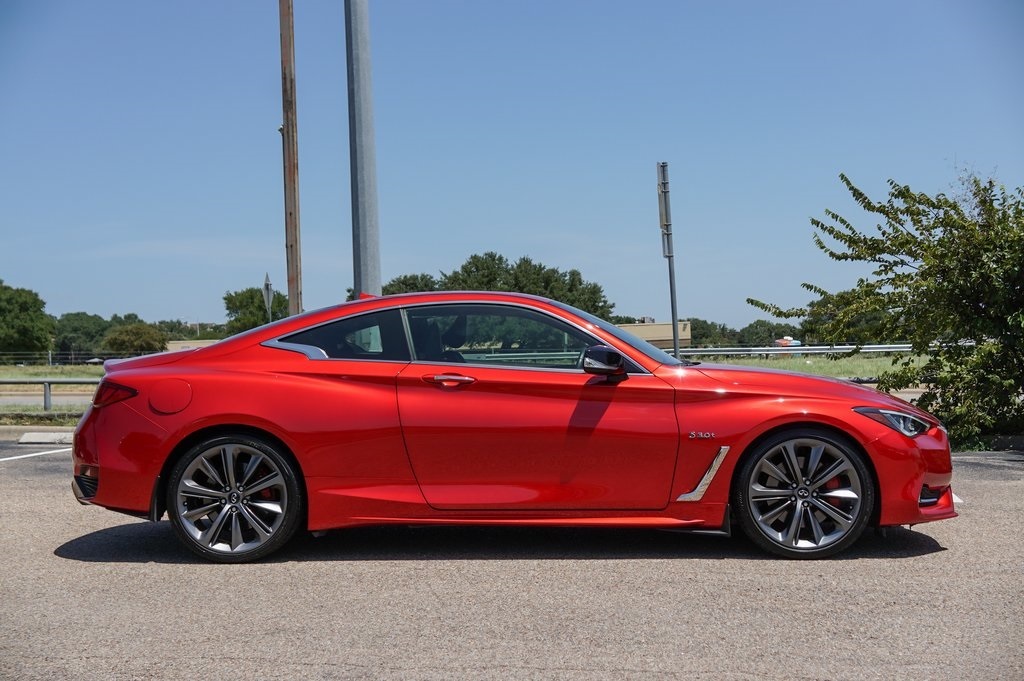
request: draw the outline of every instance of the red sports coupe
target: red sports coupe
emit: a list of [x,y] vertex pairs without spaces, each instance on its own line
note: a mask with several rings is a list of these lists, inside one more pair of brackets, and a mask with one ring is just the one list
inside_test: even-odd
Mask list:
[[255,561],[282,547],[297,532],[376,524],[480,524],[624,526],[722,532],[737,524],[760,547],[789,558],[818,558],[849,548],[868,526],[908,525],[955,517],[948,436],[931,415],[889,395],[845,382],[789,373],[680,361],[602,320],[556,301],[513,293],[443,292],[369,298],[281,320],[200,349],[112,362],[74,437],[74,493],[80,501],[159,521],[165,511],[182,543],[203,558],[224,562]]

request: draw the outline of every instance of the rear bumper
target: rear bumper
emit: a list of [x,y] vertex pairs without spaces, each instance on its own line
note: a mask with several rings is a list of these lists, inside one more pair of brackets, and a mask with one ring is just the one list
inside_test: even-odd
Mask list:
[[146,517],[150,513],[153,490],[164,456],[160,448],[166,437],[166,432],[135,410],[126,401],[99,408],[89,408],[75,431],[72,456],[74,467],[73,471],[72,492],[79,503],[96,505],[132,515]]
[[91,505],[98,491],[99,478],[79,474],[73,475],[72,488],[73,494],[79,503],[85,505]]

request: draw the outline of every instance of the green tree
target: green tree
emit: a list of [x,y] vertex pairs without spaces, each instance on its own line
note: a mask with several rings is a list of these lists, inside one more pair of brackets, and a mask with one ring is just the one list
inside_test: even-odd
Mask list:
[[209,340],[225,338],[224,324],[198,323],[194,323],[183,320],[178,319],[174,320],[161,320],[153,324],[164,333],[169,341],[190,340]]
[[772,345],[775,340],[788,336],[796,338],[800,335],[800,330],[796,325],[785,323],[775,323],[765,320],[756,320],[738,331],[738,341],[740,345],[751,347],[767,347]]
[[55,331],[55,349],[59,352],[68,355],[68,359],[73,362],[83,359],[87,359],[96,354],[100,351],[100,344],[110,325],[108,321],[101,316],[84,312],[64,313],[56,322]]
[[54,318],[45,313],[45,303],[37,293],[28,289],[16,288],[6,285],[0,279],[0,352],[44,352],[50,349],[55,326]]
[[800,322],[800,334],[807,343],[849,343],[861,345],[890,342],[898,342],[902,339],[883,337],[882,322],[889,313],[883,310],[870,310],[848,317],[843,325],[844,332],[842,340],[836,340],[829,332],[830,326],[839,315],[856,301],[858,294],[856,290],[841,291],[832,294],[812,286],[813,291],[820,297],[808,304],[806,317]]
[[[894,359],[894,370],[881,374],[879,388],[889,390],[924,385],[926,390],[917,403],[943,419],[955,440],[963,443],[988,433],[1019,432],[1024,422],[1024,188],[1008,191],[991,180],[966,177],[962,196],[926,195],[890,180],[888,201],[876,204],[843,174],[841,180],[861,208],[879,221],[872,231],[862,231],[833,211],[824,212],[829,222],[813,219],[815,244],[833,260],[869,263],[873,266],[872,278],[863,278],[842,296],[843,307],[833,306],[818,329],[827,343],[846,340],[852,326],[867,315],[879,313],[878,337],[909,341],[915,353],[927,357],[923,365],[915,366],[912,358]],[[806,307],[788,310],[749,298],[750,303],[779,317],[801,317],[808,314]],[[803,287],[822,296],[826,291],[806,282]]]
[[137,355],[165,351],[167,346],[167,336],[154,325],[141,322],[113,325],[105,336],[102,345],[108,351],[123,355]]
[[131,324],[145,323],[136,313],[128,313],[123,316],[116,314],[112,315],[109,321],[109,326],[117,326]]
[[691,345],[698,348],[734,346],[738,344],[738,332],[725,324],[713,322],[697,318],[690,318]]
[[583,279],[582,274],[577,270],[564,271],[538,263],[527,257],[522,257],[512,264],[503,256],[494,252],[472,255],[457,269],[449,273],[441,273],[439,280],[428,274],[404,275],[393,279],[383,286],[384,294],[418,291],[441,290],[473,290],[518,292],[543,296],[571,305],[606,319],[611,317],[614,305],[608,301],[600,285]]
[[[252,287],[238,291],[225,292],[224,301],[228,320],[226,326],[227,335],[233,335],[264,324],[268,323],[266,306],[262,288]],[[271,311],[273,320],[283,319],[288,316],[288,301],[286,295],[274,290],[272,298]]]
[[448,273],[442,273],[439,288],[443,290],[513,291],[511,271],[511,265],[505,257],[493,252],[487,252],[482,255],[476,254],[470,256],[458,269]]
[[154,325],[170,340],[183,340],[196,338],[199,330],[182,320],[159,320]]
[[425,291],[433,291],[438,289],[439,282],[434,276],[424,273],[419,274],[413,274],[403,275],[394,278],[382,287],[382,291],[384,295]]

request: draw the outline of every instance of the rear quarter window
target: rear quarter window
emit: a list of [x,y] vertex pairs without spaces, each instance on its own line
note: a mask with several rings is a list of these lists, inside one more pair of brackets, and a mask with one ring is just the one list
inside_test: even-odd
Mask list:
[[386,310],[342,319],[314,327],[279,339],[283,343],[318,348],[330,359],[380,360],[385,361],[409,361],[410,357],[399,310]]

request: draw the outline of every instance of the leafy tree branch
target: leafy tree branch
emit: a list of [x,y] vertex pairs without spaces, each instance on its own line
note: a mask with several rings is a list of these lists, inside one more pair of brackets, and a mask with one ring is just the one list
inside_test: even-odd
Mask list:
[[984,434],[1020,431],[1024,426],[1024,209],[1024,189],[1009,190],[990,179],[965,177],[961,196],[926,195],[890,180],[888,199],[883,203],[874,202],[844,175],[839,177],[859,207],[877,221],[873,229],[863,230],[834,211],[825,211],[826,220],[812,219],[814,244],[835,261],[863,262],[874,265],[872,277],[859,279],[853,288],[832,294],[809,282],[802,286],[819,297],[806,308],[785,309],[751,298],[748,303],[782,318],[806,317],[804,328],[823,342],[895,340],[909,341],[915,353],[928,357],[924,365],[915,365],[912,358],[894,359],[894,369],[880,376],[880,389],[891,390],[924,385],[925,391],[918,403],[944,420],[954,436],[962,442]]

